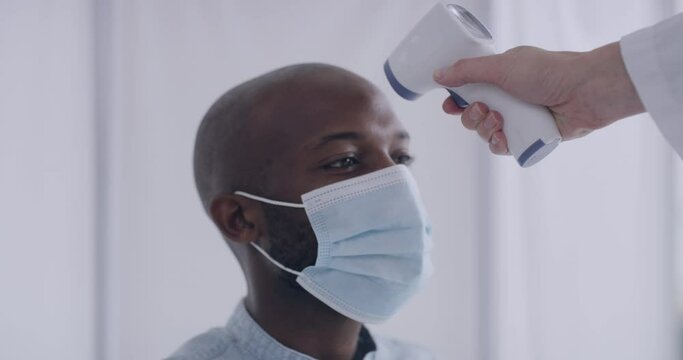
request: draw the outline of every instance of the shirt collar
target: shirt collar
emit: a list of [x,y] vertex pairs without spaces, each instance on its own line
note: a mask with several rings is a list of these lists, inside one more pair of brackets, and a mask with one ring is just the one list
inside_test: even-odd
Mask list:
[[[298,352],[283,345],[266,333],[255,321],[247,311],[243,301],[240,301],[234,312],[226,325],[226,330],[231,338],[247,353],[259,360],[277,359],[288,360],[316,360],[314,358],[302,353]],[[359,337],[358,351],[363,346],[368,353],[376,350],[375,342],[367,329],[362,327]]]

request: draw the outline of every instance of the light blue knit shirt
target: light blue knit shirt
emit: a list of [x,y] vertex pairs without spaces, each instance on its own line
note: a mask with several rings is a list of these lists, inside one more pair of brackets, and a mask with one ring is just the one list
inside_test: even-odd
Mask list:
[[[214,328],[193,338],[183,345],[166,360],[306,360],[310,360],[314,358],[291,349],[281,344],[265,332],[253,319],[246,310],[245,305],[241,301],[224,328]],[[376,350],[365,355],[364,360],[412,360],[435,359],[426,349],[398,341],[373,335],[371,340],[375,342]]]

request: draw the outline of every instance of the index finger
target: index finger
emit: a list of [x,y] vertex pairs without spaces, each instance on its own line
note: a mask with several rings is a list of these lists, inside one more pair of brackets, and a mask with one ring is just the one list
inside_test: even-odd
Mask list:
[[462,114],[465,109],[458,106],[453,99],[450,96],[444,100],[442,107],[444,111],[445,112],[449,114],[456,115]]

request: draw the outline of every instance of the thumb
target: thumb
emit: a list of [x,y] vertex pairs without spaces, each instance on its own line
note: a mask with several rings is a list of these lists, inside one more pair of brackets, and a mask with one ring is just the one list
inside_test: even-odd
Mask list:
[[496,54],[487,56],[463,59],[459,60],[450,66],[435,71],[433,77],[436,82],[447,87],[456,87],[471,83],[486,83],[500,86],[504,77],[504,58],[505,54]]

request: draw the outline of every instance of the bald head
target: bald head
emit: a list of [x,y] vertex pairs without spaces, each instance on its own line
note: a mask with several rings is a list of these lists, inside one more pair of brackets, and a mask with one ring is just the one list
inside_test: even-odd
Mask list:
[[267,194],[270,181],[285,181],[288,179],[273,179],[269,171],[278,160],[278,155],[295,141],[306,141],[300,137],[301,132],[310,126],[310,121],[343,111],[350,105],[360,109],[374,106],[379,92],[371,83],[356,74],[334,66],[322,64],[300,64],[277,69],[236,86],[221,96],[209,109],[202,121],[197,134],[194,156],[194,171],[197,188],[204,207],[208,210],[213,198],[221,194],[231,193],[237,190]]

